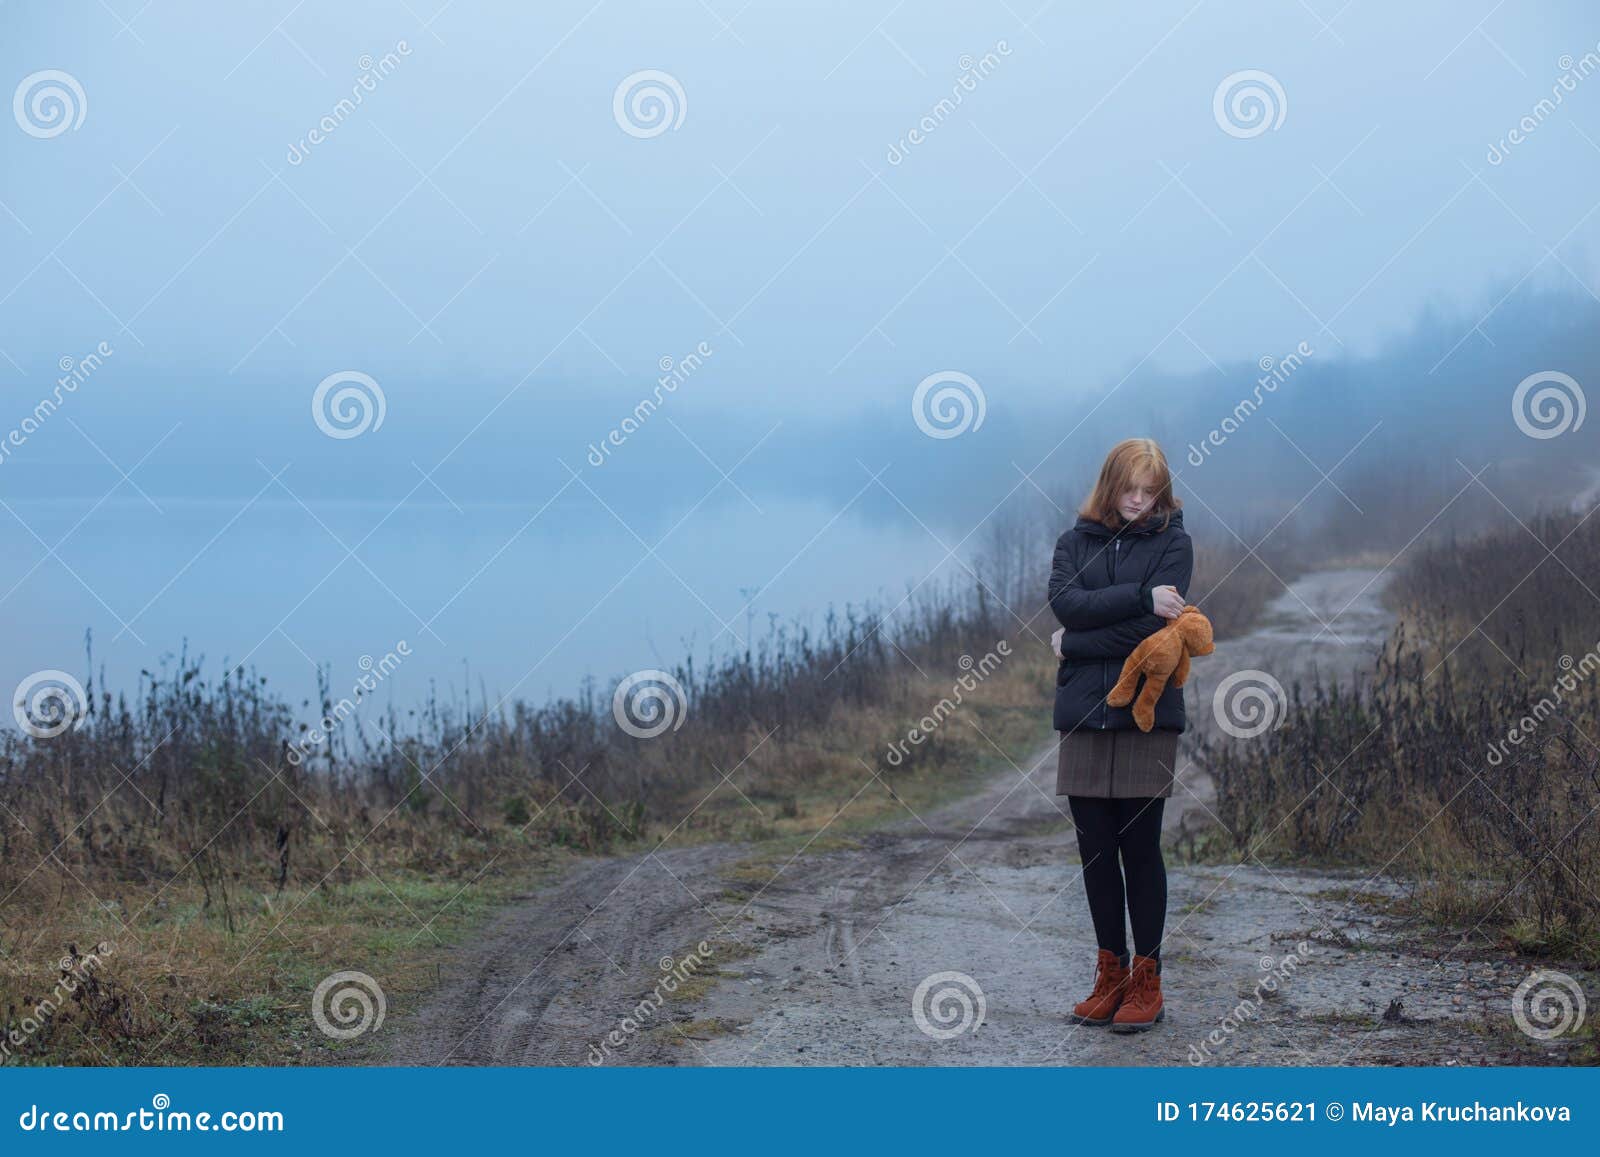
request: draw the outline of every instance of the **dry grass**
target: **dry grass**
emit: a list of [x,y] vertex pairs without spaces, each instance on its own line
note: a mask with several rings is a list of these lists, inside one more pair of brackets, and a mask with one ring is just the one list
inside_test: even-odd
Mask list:
[[[951,612],[919,640],[902,631],[896,648],[856,627],[736,659],[709,675],[679,672],[689,698],[684,727],[647,741],[624,734],[604,711],[569,703],[472,716],[432,704],[410,728],[386,719],[394,744],[368,752],[336,746],[330,766],[298,768],[281,757],[291,714],[259,685],[234,677],[209,687],[191,666],[148,686],[135,708],[101,697],[82,729],[7,747],[0,795],[0,1006],[15,1037],[0,1060],[15,1063],[313,1063],[327,1060],[334,1045],[311,1022],[310,992],[328,974],[353,968],[379,977],[389,1000],[429,988],[437,947],[471,930],[486,913],[580,855],[710,839],[802,843],[825,829],[824,841],[940,799],[1011,758],[1020,761],[1047,738],[1051,659],[1039,646],[1017,651],[971,690],[957,690],[957,654],[995,654],[998,625]],[[93,990],[48,1004],[67,945],[101,945]],[[897,768],[884,760],[890,745],[952,693],[961,702]]]
[[1476,930],[1482,940],[1600,962],[1600,656],[1592,596],[1583,577],[1600,573],[1600,520],[1554,514],[1487,533],[1472,542],[1445,540],[1418,552],[1396,579],[1390,592],[1401,615],[1399,628],[1372,674],[1353,687],[1295,687],[1283,726],[1252,742],[1215,745],[1207,755],[1219,781],[1219,818],[1233,834],[1235,851],[1358,865],[1421,880],[1416,903],[1433,918]]

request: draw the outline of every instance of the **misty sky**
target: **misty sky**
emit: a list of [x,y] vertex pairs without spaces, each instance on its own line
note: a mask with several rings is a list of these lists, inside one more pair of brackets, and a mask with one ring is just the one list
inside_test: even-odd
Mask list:
[[[299,5],[6,4],[0,61],[9,84],[40,68],[65,69],[81,82],[88,109],[81,127],[50,139],[0,133],[1,370],[13,409],[45,390],[59,361],[110,342],[116,370],[79,416],[115,460],[139,459],[180,418],[183,424],[142,467],[157,489],[182,493],[186,466],[228,468],[227,494],[252,492],[260,459],[299,462],[313,491],[319,464],[382,495],[412,484],[383,476],[393,463],[432,465],[457,445],[454,476],[471,490],[471,455],[515,459],[519,446],[565,447],[572,464],[650,388],[658,362],[708,342],[716,353],[673,402],[676,415],[702,424],[730,411],[759,431],[765,417],[846,422],[875,405],[901,411],[925,374],[956,368],[980,382],[992,414],[1111,387],[1137,367],[1175,370],[1281,354],[1306,338],[1326,352],[1369,350],[1432,305],[1472,321],[1524,276],[1593,284],[1599,85],[1589,79],[1498,166],[1486,154],[1600,37],[1600,22],[1580,4],[1156,4],[1130,9],[1061,4],[1034,6],[841,4],[385,4]],[[310,391],[326,374],[353,367],[379,380],[388,403],[381,441],[332,443],[305,421]],[[1285,93],[1282,124],[1248,140],[1227,135],[1213,118],[1213,92],[1226,74],[1267,70]],[[647,140],[624,133],[612,115],[617,83],[643,68],[670,72],[684,92],[681,124]],[[361,59],[390,52],[399,63],[299,165],[288,153],[355,85]],[[5,466],[31,494],[34,468],[110,469],[76,436],[49,438]],[[889,150],[957,87],[961,59],[999,61],[924,140],[891,165]],[[70,470],[43,489],[78,486]]]

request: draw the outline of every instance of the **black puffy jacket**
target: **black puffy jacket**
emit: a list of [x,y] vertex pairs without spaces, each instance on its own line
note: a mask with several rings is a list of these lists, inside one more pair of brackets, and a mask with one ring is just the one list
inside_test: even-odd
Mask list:
[[[1172,584],[1186,599],[1193,570],[1193,543],[1183,528],[1182,511],[1174,511],[1164,530],[1157,515],[1114,533],[1098,521],[1081,516],[1074,527],[1060,536],[1055,548],[1048,592],[1051,607],[1064,629],[1054,703],[1054,726],[1057,731],[1135,729],[1130,707],[1112,708],[1104,700],[1120,676],[1124,660],[1142,640],[1169,622],[1146,609],[1152,587]],[[1169,684],[1156,702],[1154,728],[1182,732],[1186,726],[1182,690]]]

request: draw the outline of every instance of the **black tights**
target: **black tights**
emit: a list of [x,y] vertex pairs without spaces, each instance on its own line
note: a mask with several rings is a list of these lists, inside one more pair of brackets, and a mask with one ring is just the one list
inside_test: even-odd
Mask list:
[[1075,825],[1085,888],[1099,947],[1117,953],[1126,964],[1128,958],[1124,911],[1132,927],[1135,952],[1159,960],[1167,898],[1166,874],[1160,844],[1164,798],[1109,798],[1068,795],[1069,806]]

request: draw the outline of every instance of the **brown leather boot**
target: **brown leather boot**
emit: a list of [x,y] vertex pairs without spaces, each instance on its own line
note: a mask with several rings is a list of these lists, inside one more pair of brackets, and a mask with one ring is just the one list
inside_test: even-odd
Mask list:
[[1122,963],[1118,954],[1101,948],[1098,952],[1095,984],[1091,996],[1075,1005],[1070,1018],[1081,1024],[1098,1026],[1110,1023],[1124,997],[1130,972]]
[[1114,1015],[1110,1030],[1121,1033],[1130,1033],[1149,1029],[1164,1016],[1164,1005],[1155,958],[1137,955],[1133,956],[1125,994]]

